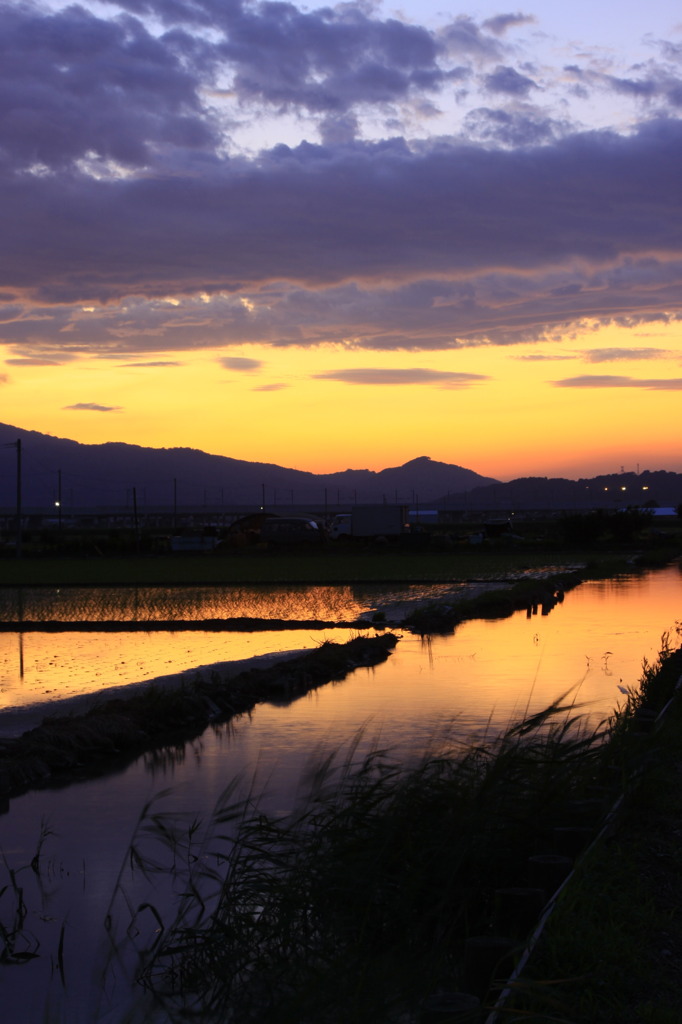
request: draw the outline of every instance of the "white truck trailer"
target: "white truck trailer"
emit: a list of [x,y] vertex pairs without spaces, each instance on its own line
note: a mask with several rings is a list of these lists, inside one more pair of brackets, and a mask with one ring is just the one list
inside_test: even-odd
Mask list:
[[351,514],[351,528],[350,532],[353,537],[392,537],[409,533],[408,509],[407,505],[395,505],[381,504],[379,505],[360,505],[353,507]]

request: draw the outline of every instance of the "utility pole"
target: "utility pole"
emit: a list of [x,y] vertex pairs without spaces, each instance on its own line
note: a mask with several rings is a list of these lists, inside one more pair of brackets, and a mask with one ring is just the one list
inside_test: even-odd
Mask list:
[[57,524],[59,528],[59,535],[61,531],[61,470],[57,468]]
[[17,457],[16,505],[17,527],[16,552],[16,557],[21,559],[22,553],[22,526],[21,522],[22,514],[22,444],[21,439],[17,439],[16,443]]
[[17,455],[16,474],[16,557],[20,558],[22,554],[22,526],[21,522],[22,516],[22,443],[20,438],[16,441],[2,445],[0,447],[15,447]]
[[60,468],[58,471],[58,493],[57,498],[58,520],[58,531],[59,543],[61,546],[62,524],[62,472]]
[[134,532],[135,540],[135,545],[136,553],[139,553],[139,531],[138,522],[137,499],[136,487],[134,485],[132,489],[133,509]]

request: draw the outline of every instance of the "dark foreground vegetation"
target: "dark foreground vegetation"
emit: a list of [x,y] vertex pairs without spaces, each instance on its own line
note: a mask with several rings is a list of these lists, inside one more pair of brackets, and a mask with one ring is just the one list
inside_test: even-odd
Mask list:
[[[564,1021],[568,1024],[677,1024],[682,1018],[682,743],[682,698],[677,692],[682,682],[682,649],[671,651],[665,642],[658,664],[645,665],[640,691],[631,695],[615,729],[612,749],[605,752],[622,783],[623,800],[601,838],[576,865],[576,869],[531,949],[531,954],[514,979],[499,1024],[515,1021]],[[665,713],[655,722],[654,713],[665,706]]]
[[[226,801],[205,836],[202,856],[184,861],[186,900],[141,969],[141,979],[175,1021],[194,1014],[203,1021],[303,1024],[483,1020],[495,1004],[505,977],[513,970],[544,905],[607,820],[609,834],[593,847],[608,859],[621,826],[642,805],[647,766],[661,757],[653,733],[646,731],[673,694],[682,666],[682,651],[671,651],[666,641],[658,665],[646,666],[640,692],[630,694],[621,712],[594,733],[581,728],[579,712],[568,698],[483,745],[434,749],[417,766],[398,765],[380,748],[359,758],[354,747],[336,761],[332,757],[310,774],[308,797],[294,814],[281,820],[253,810],[250,801]],[[556,938],[515,983],[518,1005],[500,1009],[503,1018],[587,1022],[672,1021],[681,1004],[680,990],[652,988],[646,967],[655,953],[639,947],[650,941],[651,907],[633,904],[624,890],[618,900],[636,934],[609,945],[618,924],[610,923],[612,884],[598,894],[581,866],[567,886],[568,920],[556,909]],[[658,1016],[633,1008],[634,977],[622,982],[622,995],[610,989],[623,969],[622,946],[640,962],[637,993],[642,1006],[657,1007]],[[582,890],[584,904],[597,900],[601,910],[572,918],[571,884]],[[620,794],[625,797],[619,814],[609,816]],[[537,999],[535,992],[550,993],[549,1003]],[[601,926],[600,945],[592,933]]]
[[[650,970],[658,940],[678,949],[681,931],[668,909],[667,931],[650,934],[665,923],[665,899],[654,913],[638,881],[635,902],[628,894],[633,858],[628,855],[620,894],[590,865],[611,859],[621,830],[643,804],[652,761],[661,785],[667,776],[652,723],[673,695],[682,667],[682,650],[672,651],[665,641],[658,664],[645,667],[641,690],[630,694],[620,712],[596,731],[587,731],[569,697],[487,742],[464,746],[442,742],[414,766],[398,764],[381,748],[359,755],[357,744],[311,769],[306,798],[289,817],[272,817],[230,790],[203,835],[170,827],[166,818],[155,828],[151,810],[138,838],[156,833],[155,853],[133,844],[142,867],[154,872],[170,856],[184,896],[174,921],[164,921],[161,934],[142,956],[138,979],[170,1021],[192,1019],[223,1024],[417,1024],[484,1020],[492,1012],[543,910],[565,877],[575,868],[543,938],[513,986],[514,999],[499,1005],[497,1019],[632,1024],[679,1020],[682,996]],[[676,707],[666,726],[679,736],[680,710]],[[625,954],[639,965],[624,980]],[[627,911],[621,926],[617,910]]]

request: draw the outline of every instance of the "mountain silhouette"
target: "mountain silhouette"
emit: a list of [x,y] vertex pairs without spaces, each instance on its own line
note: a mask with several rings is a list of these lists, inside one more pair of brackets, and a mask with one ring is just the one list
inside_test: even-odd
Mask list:
[[611,474],[575,480],[531,476],[502,483],[462,467],[422,456],[384,470],[353,469],[327,474],[315,474],[268,463],[248,462],[189,448],[157,449],[122,443],[85,444],[0,423],[0,508],[10,511],[16,507],[17,485],[16,441],[21,440],[22,506],[26,509],[49,510],[61,495],[63,511],[76,508],[131,507],[134,499],[139,508],[185,506],[236,508],[266,506],[268,510],[285,512],[287,506],[317,508],[370,503],[386,503],[464,511],[485,511],[504,514],[518,510],[614,508],[648,504],[677,507],[682,501],[682,474],[662,470]]
[[16,505],[16,456],[12,449],[21,440],[21,487],[23,508],[53,508],[60,495],[63,509],[130,506],[134,496],[138,506],[245,506],[328,505],[381,502],[424,505],[446,491],[461,493],[496,482],[469,469],[420,457],[401,466],[378,471],[354,469],[328,474],[315,474],[270,464],[243,461],[188,448],[157,449],[122,443],[85,444],[0,423],[0,507],[11,509]]
[[682,474],[662,470],[652,471],[646,470],[640,473],[623,472],[573,480],[563,478],[539,477],[518,478],[508,482],[478,486],[460,494],[449,492],[436,499],[434,503],[439,508],[474,511],[481,510],[504,513],[526,510],[584,510],[600,508],[610,510],[627,507],[655,506],[676,508],[682,501]]

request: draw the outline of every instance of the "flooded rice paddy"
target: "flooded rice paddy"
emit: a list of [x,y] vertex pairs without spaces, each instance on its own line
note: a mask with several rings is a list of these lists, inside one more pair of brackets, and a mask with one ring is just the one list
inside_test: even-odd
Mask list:
[[[69,699],[218,663],[229,662],[291,650],[313,649],[326,639],[342,643],[359,631],[346,629],[261,630],[257,632],[173,631],[99,632],[95,629],[84,632],[0,632],[0,736],[17,734]],[[379,613],[392,620],[401,620],[413,606],[428,600],[453,598],[467,590],[466,584],[447,585],[413,585],[397,588],[373,586],[209,587],[23,588],[0,588],[0,622],[35,625],[59,622],[118,623],[199,622],[218,619],[247,618],[270,620],[347,622]]]
[[[139,1004],[129,1020],[156,1020],[121,980],[122,966],[112,972],[111,934],[102,929],[108,914],[125,915],[127,906],[151,898],[161,907],[174,899],[166,881],[127,877],[126,887],[111,901],[142,806],[150,799],[164,812],[205,819],[230,781],[240,773],[249,785],[254,775],[266,809],[285,812],[292,805],[303,773],[314,752],[344,747],[362,730],[367,745],[379,743],[408,760],[449,735],[481,734],[545,706],[567,691],[595,722],[608,715],[640,677],[643,658],[655,659],[663,632],[673,632],[682,617],[682,574],[676,565],[663,571],[580,585],[546,616],[517,613],[504,620],[463,622],[453,635],[425,640],[405,633],[386,664],[362,670],[289,703],[267,703],[227,725],[211,728],[194,742],[143,757],[119,773],[57,789],[31,793],[12,801],[8,812],[0,817],[0,845],[8,865],[17,869],[32,859],[42,821],[56,833],[46,840],[41,877],[26,870],[26,934],[35,938],[39,955],[18,967],[0,966],[0,985],[8,1021],[122,1022],[127,1004]],[[344,639],[351,631],[295,631],[291,633],[213,634],[196,633],[30,634],[7,633],[0,636],[2,671],[0,731],[37,706],[54,706],[90,686],[122,685],[207,663],[317,645],[324,639]],[[182,617],[211,615],[346,619],[377,612],[402,617],[415,602],[444,593],[444,588],[306,588],[289,589],[203,588],[167,596]],[[150,617],[160,595],[149,590],[101,594],[100,614]],[[22,617],[55,615],[45,593],[24,595]],[[83,616],[87,594],[56,594],[60,615]],[[5,593],[5,619],[16,597]]]

